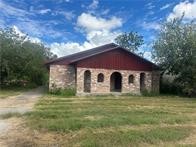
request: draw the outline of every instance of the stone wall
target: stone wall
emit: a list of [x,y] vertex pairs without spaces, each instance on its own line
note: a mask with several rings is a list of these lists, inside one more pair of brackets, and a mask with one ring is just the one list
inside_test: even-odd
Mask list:
[[[91,72],[91,93],[94,94],[105,94],[110,93],[110,77],[113,72],[117,72],[121,73],[122,79],[122,91],[120,92],[125,93],[140,94],[140,73],[145,73],[145,86],[148,91],[153,91],[158,92],[159,90],[159,73],[157,72],[136,71],[122,70],[115,70],[103,69],[85,68],[77,68],[77,94],[84,94],[84,73],[87,69],[88,70]],[[99,73],[103,73],[104,75],[104,80],[103,82],[99,82],[97,81],[97,77]],[[129,74],[134,76],[134,82],[132,83],[128,83]]]
[[[151,72],[141,71],[119,70],[100,69],[88,68],[79,68],[75,69],[75,67],[68,65],[51,65],[50,67],[49,90],[56,88],[76,88],[77,94],[85,94],[84,91],[84,71],[89,70],[91,74],[91,78],[90,93],[95,94],[106,94],[111,93],[110,88],[110,78],[113,72],[118,72],[121,74],[122,78],[122,93],[125,93],[140,94],[140,73],[145,73],[145,86],[148,91],[152,91],[158,93],[159,93],[159,72],[155,71]],[[97,81],[97,77],[99,73],[103,73],[104,75],[104,80],[103,82],[99,82]],[[132,83],[128,83],[130,74],[134,76],[134,82]]]
[[76,80],[76,74],[75,74],[76,72],[74,67],[69,65],[50,65],[50,71],[49,84],[49,88],[50,90],[56,88],[75,88],[76,84],[75,78]]

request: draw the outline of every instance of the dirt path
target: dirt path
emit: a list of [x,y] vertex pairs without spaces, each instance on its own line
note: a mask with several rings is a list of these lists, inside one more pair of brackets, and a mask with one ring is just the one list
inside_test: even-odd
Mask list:
[[10,113],[18,113],[23,114],[27,112],[31,111],[36,101],[43,95],[43,91],[44,91],[42,87],[41,87],[34,89],[16,96],[12,96],[4,99],[0,99],[0,146],[6,146],[6,144],[4,141],[5,137],[12,131],[17,124],[19,120],[16,119],[18,118],[12,119],[1,119],[1,115],[4,115]]

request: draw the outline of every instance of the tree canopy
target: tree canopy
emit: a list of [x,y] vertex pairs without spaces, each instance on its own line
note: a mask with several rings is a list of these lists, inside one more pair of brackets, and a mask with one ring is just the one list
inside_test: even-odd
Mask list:
[[157,40],[155,40],[153,47],[153,55],[154,59],[161,67],[163,71],[161,72],[165,73],[170,74],[175,76],[175,81],[177,85],[181,88],[182,92],[189,95],[196,94],[196,40],[196,24],[193,22],[185,22],[183,21],[183,17],[179,18],[163,23],[160,31],[158,34]]
[[43,84],[46,79],[46,75],[47,71],[45,70],[44,63],[46,60],[56,57],[49,51],[51,50],[43,45],[44,44],[32,43],[28,38],[28,36],[20,36],[12,29],[9,28],[5,29],[0,29],[0,81],[0,85],[14,83],[20,81],[25,81],[39,85]]
[[137,52],[139,47],[144,44],[143,36],[140,35],[136,32],[132,32],[132,31],[128,33],[126,33],[126,32],[118,36],[117,37],[115,40],[116,43],[122,47],[129,49],[131,52],[135,52],[135,53]]

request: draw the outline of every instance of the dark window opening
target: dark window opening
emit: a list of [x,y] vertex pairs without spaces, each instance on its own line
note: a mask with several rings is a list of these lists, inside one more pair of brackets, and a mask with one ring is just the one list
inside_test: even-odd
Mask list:
[[122,90],[122,77],[120,73],[119,72],[116,72],[112,73],[112,74],[110,78],[110,90],[113,92],[121,92]]
[[130,75],[128,79],[128,82],[129,84],[134,83],[134,76],[132,75]]
[[145,82],[146,78],[146,77],[145,73],[141,73],[140,76],[140,90],[141,92],[145,90],[146,88]]
[[97,78],[97,82],[104,82],[104,75],[101,73],[99,73]]
[[84,72],[84,92],[90,92],[91,90],[91,72],[88,70]]

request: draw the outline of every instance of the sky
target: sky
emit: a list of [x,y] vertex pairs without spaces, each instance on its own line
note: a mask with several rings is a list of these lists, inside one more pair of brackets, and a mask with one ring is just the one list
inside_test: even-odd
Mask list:
[[58,55],[58,57],[78,52],[108,43],[114,42],[114,39],[123,32],[128,32],[133,31],[137,32],[144,37],[144,45],[140,46],[140,51],[145,51],[144,57],[151,59],[152,42],[156,39],[157,33],[160,29],[160,25],[164,22],[180,16],[184,13],[184,19],[189,20],[196,20],[196,0],[0,0],[0,28],[12,27],[19,35],[27,34],[32,42],[44,43],[46,46],[50,47],[52,52]]

